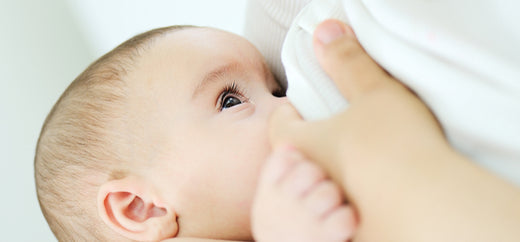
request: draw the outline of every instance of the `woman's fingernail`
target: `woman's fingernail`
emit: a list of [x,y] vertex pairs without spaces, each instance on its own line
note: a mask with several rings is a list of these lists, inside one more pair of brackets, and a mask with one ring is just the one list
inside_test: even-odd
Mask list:
[[337,39],[346,34],[346,32],[347,32],[345,28],[340,22],[336,21],[328,21],[326,22],[321,24],[316,30],[316,36],[321,43],[326,44],[327,44]]

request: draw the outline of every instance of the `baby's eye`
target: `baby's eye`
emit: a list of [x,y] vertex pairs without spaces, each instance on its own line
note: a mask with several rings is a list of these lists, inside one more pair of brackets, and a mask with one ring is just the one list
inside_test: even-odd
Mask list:
[[248,101],[243,94],[243,93],[236,84],[234,81],[231,85],[228,85],[222,90],[220,95],[218,99],[217,105],[218,111],[221,111],[241,104]]
[[224,96],[222,102],[221,106],[221,110],[225,109],[230,108],[237,105],[242,104],[242,102],[239,98],[229,95],[228,96]]

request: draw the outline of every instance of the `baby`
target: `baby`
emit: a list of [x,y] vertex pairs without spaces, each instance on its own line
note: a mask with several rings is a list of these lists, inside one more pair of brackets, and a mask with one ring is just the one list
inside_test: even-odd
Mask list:
[[[96,61],[74,80],[57,102],[46,119],[36,148],[35,167],[36,187],[41,208],[53,232],[60,241],[123,241],[128,240],[155,241],[168,239],[190,241],[207,239],[222,240],[252,240],[269,241],[345,241],[351,237],[355,222],[354,214],[349,206],[345,205],[338,187],[328,180],[322,170],[295,153],[284,155],[271,150],[267,135],[269,117],[275,108],[286,102],[282,90],[268,69],[261,54],[243,38],[220,30],[189,26],[177,26],[153,30],[130,39]],[[262,174],[261,169],[270,170]]]

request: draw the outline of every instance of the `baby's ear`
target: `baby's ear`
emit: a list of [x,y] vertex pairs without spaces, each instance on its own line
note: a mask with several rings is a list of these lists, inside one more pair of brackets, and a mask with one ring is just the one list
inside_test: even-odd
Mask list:
[[178,232],[177,216],[172,206],[160,202],[157,194],[153,194],[153,189],[139,179],[131,177],[126,177],[122,179],[109,181],[101,186],[98,195],[97,205],[99,214],[104,222],[113,230],[130,239],[140,241],[158,241],[170,238],[175,237]]

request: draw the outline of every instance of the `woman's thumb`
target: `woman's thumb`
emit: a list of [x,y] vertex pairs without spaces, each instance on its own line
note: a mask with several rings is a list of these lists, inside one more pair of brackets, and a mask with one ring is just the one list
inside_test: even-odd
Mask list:
[[360,97],[377,88],[382,84],[390,80],[389,75],[370,58],[358,41],[353,31],[350,27],[338,20],[330,19],[319,24],[314,33],[314,48],[316,56],[322,67],[329,76],[336,84],[346,99],[353,103]]

